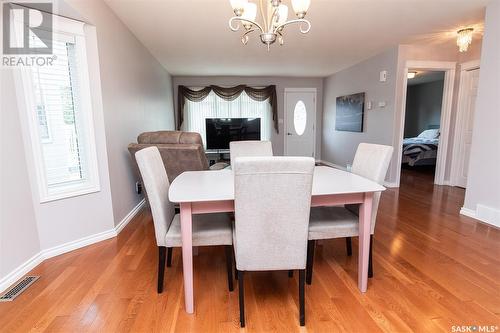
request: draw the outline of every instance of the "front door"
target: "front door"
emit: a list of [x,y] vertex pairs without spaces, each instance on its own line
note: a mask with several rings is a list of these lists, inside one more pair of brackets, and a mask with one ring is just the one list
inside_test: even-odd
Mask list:
[[457,181],[457,185],[465,188],[467,184],[468,167],[472,141],[475,107],[477,96],[479,77],[479,69],[476,69],[465,72],[466,77],[464,82],[466,82],[465,93],[463,101],[465,103],[462,116],[462,132],[460,136],[461,141],[459,145],[458,168]]
[[285,89],[285,155],[290,156],[304,156],[315,157],[315,144],[316,110],[316,89]]

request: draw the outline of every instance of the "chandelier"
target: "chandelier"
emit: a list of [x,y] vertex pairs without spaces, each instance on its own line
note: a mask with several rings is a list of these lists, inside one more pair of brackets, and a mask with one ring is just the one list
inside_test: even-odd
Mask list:
[[462,29],[457,32],[457,46],[459,47],[459,51],[462,52],[466,52],[471,44],[472,42],[472,37],[474,29],[472,28],[465,28],[467,29]]
[[238,31],[240,27],[240,22],[244,29],[244,32],[241,38],[241,42],[246,45],[249,39],[249,35],[254,32],[259,33],[262,43],[266,44],[269,51],[270,45],[277,41],[280,45],[284,45],[283,31],[286,26],[295,23],[300,24],[300,32],[304,34],[308,33],[311,27],[310,21],[304,19],[310,4],[310,0],[292,0],[292,6],[297,18],[288,21],[288,6],[281,3],[281,0],[259,0],[260,12],[263,21],[261,25],[256,21],[257,13],[257,5],[247,0],[230,0],[235,16],[229,20],[229,26],[232,31]]

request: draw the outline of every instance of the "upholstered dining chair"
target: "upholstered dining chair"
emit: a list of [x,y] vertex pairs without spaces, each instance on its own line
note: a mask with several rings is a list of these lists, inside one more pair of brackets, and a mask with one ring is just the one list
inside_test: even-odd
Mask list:
[[[319,240],[339,238],[346,238],[347,256],[352,255],[351,237],[358,237],[358,228],[359,216],[358,218],[359,205],[347,205],[344,207],[314,207],[311,211],[309,230],[307,274],[306,279],[307,283],[311,285],[315,245],[315,241]],[[393,152],[393,147],[389,146],[374,144],[360,143],[357,149],[352,166],[351,172],[374,181],[380,184],[383,184]],[[378,192],[374,194],[372,206],[371,223],[370,249],[369,256],[369,277],[373,277],[372,251],[373,239],[377,214],[381,193]]]
[[268,156],[273,156],[272,145],[270,141],[234,141],[230,143],[230,162],[232,166],[236,158],[241,157],[255,157],[259,156],[263,157]]
[[[158,273],[158,293],[162,293],[165,267],[165,258],[167,251],[167,266],[171,267],[172,247],[182,247],[181,235],[180,216],[175,213],[173,203],[169,201],[168,194],[170,184],[158,147],[153,146],[139,150],[135,155],[148,197],[153,219],[156,241],[159,250]],[[225,245],[226,255],[229,291],[233,291],[232,264],[232,226],[228,214],[218,213],[212,214],[193,215],[192,228],[193,246]]]
[[308,229],[314,165],[314,159],[307,157],[240,157],[235,159],[233,167],[234,176],[235,220],[233,236],[239,289],[240,323],[241,327],[245,327],[244,294],[244,271],[299,270],[299,311],[300,325],[305,326],[305,313],[304,292]]

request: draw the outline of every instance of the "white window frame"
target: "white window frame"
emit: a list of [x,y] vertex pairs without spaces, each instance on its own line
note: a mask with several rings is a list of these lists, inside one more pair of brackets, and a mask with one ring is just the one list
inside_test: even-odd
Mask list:
[[[89,69],[87,60],[86,43],[84,31],[85,23],[53,15],[53,33],[60,39],[67,39],[75,42],[75,55],[78,63],[77,74],[79,79],[77,88],[81,97],[79,101],[78,128],[81,134],[79,137],[84,139],[87,175],[85,180],[73,182],[55,187],[49,188],[46,173],[42,149],[43,140],[39,135],[39,124],[38,113],[33,111],[36,109],[34,86],[32,80],[31,69],[25,66],[15,70],[15,80],[21,118],[25,120],[24,130],[29,138],[25,142],[25,146],[30,141],[33,165],[40,203],[48,202],[98,192],[100,188],[97,153],[95,136],[92,104],[89,75]],[[29,147],[25,148],[29,151]]]

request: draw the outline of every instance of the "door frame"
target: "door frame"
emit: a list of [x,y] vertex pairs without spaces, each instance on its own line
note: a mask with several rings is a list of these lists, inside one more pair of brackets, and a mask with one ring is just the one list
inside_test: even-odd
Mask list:
[[400,117],[400,122],[396,126],[397,167],[396,174],[396,187],[399,187],[401,174],[402,150],[404,134],[404,129],[406,109],[406,104],[408,84],[407,74],[409,69],[439,71],[445,72],[440,123],[440,141],[438,146],[436,168],[434,182],[437,185],[445,185],[445,174],[450,128],[450,121],[452,109],[453,96],[456,66],[456,62],[438,61],[423,61],[407,60],[405,65],[401,79],[401,86],[403,91],[401,100],[398,106]]
[[453,144],[452,164],[451,165],[450,182],[452,186],[458,186],[459,169],[460,171],[459,162],[460,162],[459,157],[462,147],[462,142],[464,131],[463,131],[466,119],[465,116],[466,100],[467,96],[465,86],[467,77],[464,74],[469,71],[480,69],[480,60],[473,60],[460,64],[460,79],[457,106],[457,113],[455,125],[455,130]]
[[310,92],[314,93],[313,104],[314,104],[313,111],[313,120],[314,118],[313,127],[313,157],[316,158],[316,141],[317,131],[316,133],[317,125],[317,88],[285,88],[284,91],[283,107],[284,113],[284,124],[283,129],[284,129],[283,133],[284,139],[284,154],[286,157],[287,147],[287,136],[288,138],[287,131],[287,118],[288,114],[286,109],[287,101],[287,93],[296,93],[305,92],[310,93]]

